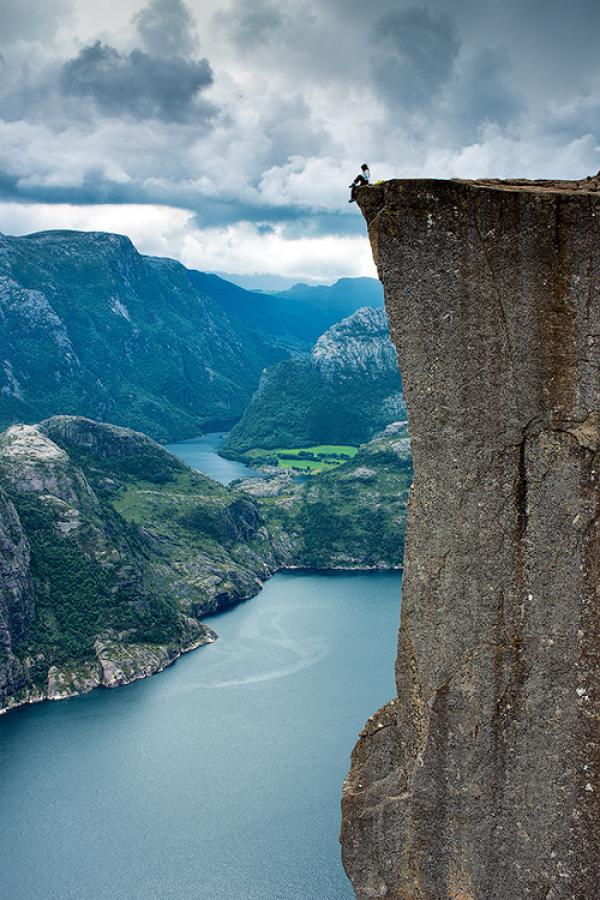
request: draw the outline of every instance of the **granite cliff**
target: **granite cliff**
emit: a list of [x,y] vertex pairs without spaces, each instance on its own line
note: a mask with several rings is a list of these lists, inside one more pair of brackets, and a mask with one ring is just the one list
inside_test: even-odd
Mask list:
[[414,482],[409,505],[402,612],[396,671],[397,697],[369,720],[356,746],[344,788],[342,838],[344,862],[358,898],[497,900],[597,897],[600,880],[600,487],[600,200],[594,182],[473,182],[420,180],[391,182],[359,190],[358,202],[366,218],[402,373],[413,450]]

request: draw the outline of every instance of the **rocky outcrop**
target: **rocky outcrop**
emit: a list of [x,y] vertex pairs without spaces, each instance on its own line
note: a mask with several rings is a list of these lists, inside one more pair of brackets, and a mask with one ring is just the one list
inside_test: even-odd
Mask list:
[[384,309],[364,307],[332,327],[319,338],[312,351],[311,358],[314,367],[328,380],[339,378],[345,379],[360,375],[369,380],[377,380],[387,373],[397,374],[397,363],[393,345],[390,340],[388,320]]
[[403,378],[414,456],[414,484],[409,511],[402,613],[396,674],[398,697],[369,720],[354,751],[351,770],[343,790],[343,859],[358,898],[497,900],[597,897],[600,880],[600,489],[600,197],[579,183],[395,181],[359,191],[359,203],[367,220]]
[[0,436],[0,714],[22,704],[73,696],[101,686],[116,687],[162,670],[182,654],[216,639],[215,633],[200,621],[207,614],[255,595],[288,551],[284,541],[273,542],[254,498],[225,488],[193,471],[144,434],[78,417],[59,416],[38,425],[14,425]]

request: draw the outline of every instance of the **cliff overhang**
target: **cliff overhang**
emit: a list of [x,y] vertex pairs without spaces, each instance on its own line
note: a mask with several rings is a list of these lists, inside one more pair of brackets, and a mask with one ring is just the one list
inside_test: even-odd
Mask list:
[[366,219],[402,373],[413,449],[414,483],[409,507],[401,622],[396,672],[397,698],[369,721],[358,742],[344,789],[342,838],[344,862],[358,897],[421,898],[425,900],[593,897],[600,882],[600,690],[600,530],[599,451],[600,391],[600,200],[597,178],[579,182],[397,180],[358,190],[356,199]]

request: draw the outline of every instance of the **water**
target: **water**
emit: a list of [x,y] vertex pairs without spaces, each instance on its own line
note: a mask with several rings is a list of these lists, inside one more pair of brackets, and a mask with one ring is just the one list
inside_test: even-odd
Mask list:
[[227,484],[239,478],[262,477],[261,473],[239,462],[222,458],[216,452],[223,442],[225,435],[221,432],[207,433],[199,437],[171,444],[166,445],[166,449],[175,454],[187,464],[213,479],[223,484]]
[[353,897],[339,861],[338,833],[341,787],[354,741],[367,716],[393,696],[393,662],[399,613],[400,575],[281,573],[270,580],[259,597],[210,619],[221,639],[183,658],[164,673],[123,688],[97,691],[83,698],[23,709],[0,720],[0,820],[4,824],[0,848],[0,897],[12,900],[119,900],[189,898],[208,900],[338,900]]
[[393,670],[402,578],[398,573],[332,574],[294,572],[275,575],[258,597],[209,619],[220,640],[187,655],[161,674],[117,690],[100,690],[73,700],[30,707],[0,718],[0,896],[1,900],[241,900],[351,900],[353,894],[341,867],[338,841],[341,788],[355,739],[367,717],[394,695]]

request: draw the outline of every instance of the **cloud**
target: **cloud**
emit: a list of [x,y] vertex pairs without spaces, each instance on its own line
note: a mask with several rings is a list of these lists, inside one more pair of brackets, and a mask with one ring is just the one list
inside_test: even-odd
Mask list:
[[423,110],[441,90],[450,76],[460,48],[460,41],[454,21],[446,13],[433,13],[426,7],[413,6],[406,9],[394,10],[383,14],[376,19],[372,27],[370,60],[374,83],[383,97],[391,107],[402,107],[408,110]]
[[177,57],[156,57],[137,49],[128,54],[98,41],[81,49],[77,57],[63,64],[60,82],[65,94],[93,100],[102,112],[111,116],[130,115],[139,118],[157,118],[167,121],[181,121],[193,115],[199,120],[212,118],[216,109],[207,102],[198,102],[198,95],[213,83],[213,73],[207,59],[192,61]]
[[158,56],[193,56],[199,45],[195,19],[189,7],[181,0],[152,0],[149,4],[133,16],[132,22],[136,27],[146,49],[152,54]]
[[35,41],[47,41],[52,40],[61,22],[71,10],[72,6],[70,0],[43,0],[43,4],[37,0],[0,0],[0,45],[7,45],[18,40],[30,42]]
[[[203,267],[249,271],[254,253],[270,268],[331,272],[342,260],[335,247],[353,255],[365,228],[359,212],[347,203],[347,185],[366,158],[375,178],[478,176],[580,177],[600,168],[600,66],[595,37],[600,5],[590,0],[573,0],[568,8],[554,0],[517,1],[427,0],[426,7],[411,0],[371,0],[367,9],[361,0],[141,0],[70,0],[75,12],[70,29],[64,28],[65,0],[0,0],[2,70],[0,82],[0,191],[4,210],[20,201],[26,210],[43,208],[48,228],[55,208],[57,224],[93,222],[110,209],[110,227],[135,232],[136,215],[151,222],[171,255],[223,253],[228,263],[204,261]],[[199,59],[198,33],[209,60]],[[118,226],[118,208],[124,209],[123,226]]]
[[503,126],[516,123],[525,106],[524,101],[514,83],[510,58],[505,47],[481,47],[468,58],[456,78],[449,86],[448,93],[454,100],[452,107],[455,128],[463,140],[474,137],[477,129],[492,123]]
[[266,229],[245,223],[219,228],[199,229],[188,211],[168,207],[123,205],[83,206],[76,209],[66,205],[23,204],[0,202],[0,219],[3,223],[2,232],[9,234],[23,234],[55,228],[115,232],[129,235],[139,251],[145,254],[178,258],[187,266],[205,271],[221,271],[249,275],[277,272],[295,280],[334,280],[343,275],[376,275],[369,245],[362,234],[356,237],[314,237],[303,235],[298,239],[288,239],[279,228]]
[[282,9],[282,4],[276,4],[268,0],[237,0],[225,10],[217,11],[216,20],[220,27],[226,31],[229,37],[241,51],[253,49],[256,45],[268,43],[285,24],[286,17]]

